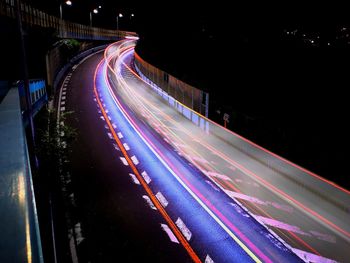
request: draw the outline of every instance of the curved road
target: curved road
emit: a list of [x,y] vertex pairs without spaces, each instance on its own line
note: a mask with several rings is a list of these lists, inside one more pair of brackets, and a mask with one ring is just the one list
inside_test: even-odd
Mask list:
[[[228,141],[229,136],[218,127],[211,125],[209,134],[181,115],[162,98],[136,73],[133,64],[133,40],[123,40],[109,47],[104,56],[100,53],[89,58],[76,67],[65,84],[60,108],[61,112],[73,110],[75,114],[69,121],[78,131],[78,141],[73,145],[72,160],[72,177],[81,213],[83,234],[86,238],[79,246],[80,257],[85,261],[102,262],[118,261],[121,257],[128,262],[142,261],[171,262],[184,262],[192,260],[196,262],[296,262],[300,261],[321,262],[345,261],[349,256],[349,217],[346,213],[348,193],[295,166],[268,153],[240,138]],[[289,174],[307,176],[303,185]],[[328,198],[319,189],[324,189],[335,195]],[[327,201],[320,206],[316,203],[317,197]],[[264,165],[265,158],[272,165]],[[335,215],[329,215],[329,211],[337,211]],[[274,165],[283,162],[277,170]]]
[[120,154],[109,137],[105,122],[101,118],[101,114],[95,100],[93,89],[93,79],[95,70],[104,53],[99,53],[87,59],[73,71],[70,79],[64,84],[67,84],[62,96],[64,104],[60,108],[64,107],[64,111],[75,111],[70,117],[68,122],[77,129],[78,137],[72,148],[71,158],[72,178],[80,214],[82,233],[85,241],[78,245],[79,262],[192,262],[186,251],[180,248],[177,243],[169,242],[169,238],[160,226],[162,219],[160,215],[149,207],[142,197],[146,193],[143,189],[134,183],[129,175],[130,171],[119,159]]

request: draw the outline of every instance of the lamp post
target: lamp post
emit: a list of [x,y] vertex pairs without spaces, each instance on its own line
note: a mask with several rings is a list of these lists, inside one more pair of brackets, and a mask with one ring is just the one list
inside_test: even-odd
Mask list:
[[120,12],[117,16],[117,31],[119,31],[119,18],[122,18],[123,16],[122,12],[121,14]]
[[[90,27],[92,27],[92,14],[95,13],[93,14],[98,14],[98,9],[94,8],[96,9],[94,9],[91,11],[90,12]],[[99,7],[100,9],[100,6]]]
[[[60,2],[60,19],[63,19],[63,9],[62,2]],[[69,0],[65,1],[65,4],[69,6],[73,5],[71,4],[73,3]]]

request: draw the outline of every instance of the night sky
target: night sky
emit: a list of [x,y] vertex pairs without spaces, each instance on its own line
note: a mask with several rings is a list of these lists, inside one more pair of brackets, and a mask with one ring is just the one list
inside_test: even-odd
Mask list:
[[[313,1],[281,1],[277,2],[265,1],[182,1],[164,1],[160,2],[148,1],[112,1],[72,0],[73,7],[64,6],[63,15],[65,19],[85,24],[89,24],[89,11],[101,5],[100,13],[93,16],[93,25],[116,29],[116,17],[119,12],[125,16],[118,21],[120,30],[136,31],[141,36],[137,49],[144,59],[187,82],[201,89],[209,91],[211,103],[211,117],[220,123],[222,113],[227,112],[232,115],[231,128],[270,149],[324,176],[350,187],[346,170],[348,138],[348,104],[349,98],[346,93],[349,86],[350,64],[350,17],[345,3]],[[58,15],[58,1],[31,0],[30,3],[52,14]],[[135,18],[129,17],[133,13]]]

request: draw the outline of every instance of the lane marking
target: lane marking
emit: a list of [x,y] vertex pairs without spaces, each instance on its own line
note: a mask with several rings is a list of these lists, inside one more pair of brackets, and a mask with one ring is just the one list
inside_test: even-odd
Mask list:
[[120,151],[120,150],[117,144],[113,143],[113,145],[116,150]]
[[142,197],[144,198],[147,203],[151,208],[151,209],[156,210],[157,210],[157,209],[151,200],[147,195],[143,195]]
[[136,166],[137,164],[138,166],[139,162],[136,156],[134,154],[131,158],[131,159]]
[[205,259],[205,262],[203,263],[214,263],[214,262],[208,254]]
[[148,175],[146,171],[143,171],[141,174],[146,183],[149,184],[151,181],[151,179]]
[[119,157],[121,161],[122,161],[125,166],[128,166],[129,164],[127,160],[125,160],[127,159],[123,157]]
[[211,177],[216,177],[223,180],[230,181],[232,180],[227,176],[226,175],[217,173],[212,171],[208,171],[206,172],[204,171],[206,175],[210,176]]
[[123,147],[124,145],[125,150],[129,151],[130,149],[130,148],[127,143],[123,143]]
[[156,195],[157,198],[164,208],[167,207],[167,206],[169,203],[166,198],[165,198],[161,192],[158,192]]
[[65,107],[61,107],[60,110],[61,111],[65,111]]
[[130,173],[129,174],[129,175],[132,179],[135,184],[140,185],[140,182],[139,181],[134,174]]
[[120,139],[124,137],[123,136],[121,132],[116,133],[118,134],[118,136]]
[[169,225],[163,224],[161,224],[162,229],[165,231],[172,242],[180,244],[179,243],[179,242],[175,235],[174,234],[168,226]]
[[297,226],[292,225],[279,221],[275,219],[265,217],[257,215],[253,215],[264,224],[281,229],[292,232],[297,233],[303,235],[310,236],[312,235],[303,231]]
[[115,130],[117,127],[115,123],[112,123],[112,126]]
[[306,262],[310,262],[325,263],[337,263],[337,261],[332,260],[318,255],[294,248],[292,248],[292,251],[296,254],[302,259]]
[[177,222],[175,222],[178,227],[187,240],[190,241],[191,237],[192,237],[192,233],[191,232],[188,228],[184,223],[180,217],[175,221]]
[[108,132],[109,133],[107,133],[109,138],[112,139],[113,139],[113,138],[112,134]]

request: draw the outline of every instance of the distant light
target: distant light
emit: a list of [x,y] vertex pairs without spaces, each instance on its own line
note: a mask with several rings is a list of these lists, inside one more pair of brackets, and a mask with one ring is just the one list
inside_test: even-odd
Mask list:
[[288,34],[289,34],[289,31],[285,32]]
[[97,7],[100,9],[103,7],[100,5]]
[[314,40],[309,41],[313,44],[314,42]]
[[329,41],[327,44],[329,47],[331,45]]
[[72,4],[73,3],[69,0],[68,0],[64,3],[66,3],[66,5],[71,6]]
[[132,12],[131,17],[134,17],[134,14]]
[[97,14],[98,12],[97,8],[96,10],[95,8],[93,11],[94,14]]
[[123,17],[123,14],[121,13],[120,12],[118,16],[121,18]]

